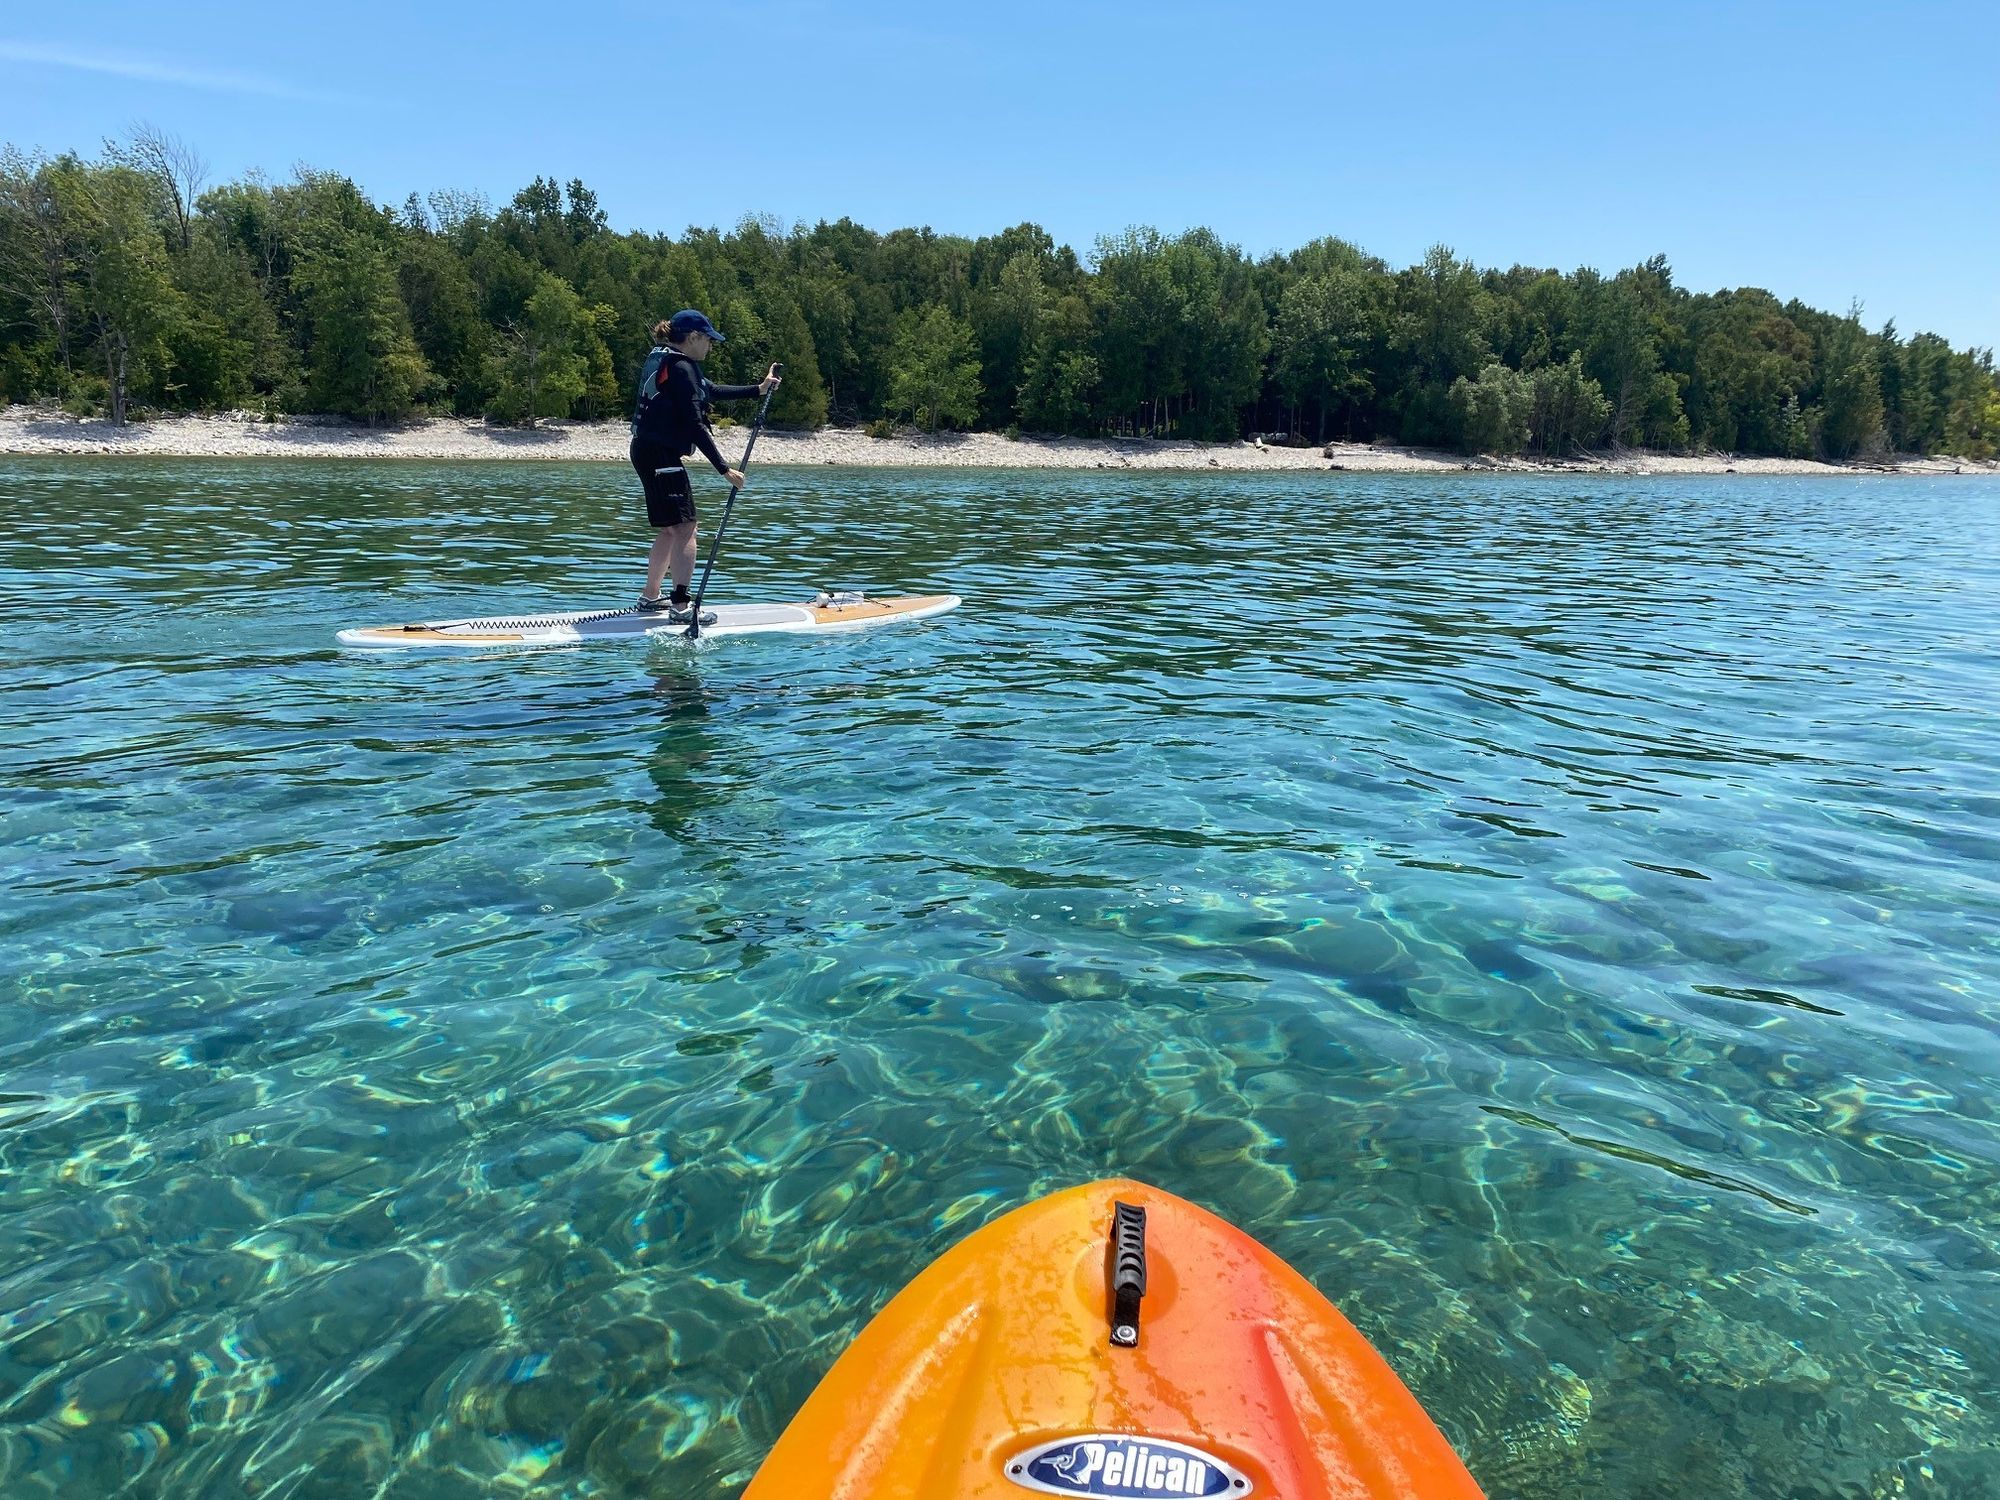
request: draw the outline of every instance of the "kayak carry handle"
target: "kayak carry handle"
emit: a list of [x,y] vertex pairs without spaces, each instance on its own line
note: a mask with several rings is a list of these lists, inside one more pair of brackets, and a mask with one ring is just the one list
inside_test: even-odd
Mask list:
[[1111,1267],[1112,1313],[1111,1342],[1118,1347],[1136,1347],[1139,1340],[1140,1302],[1145,1293],[1147,1276],[1145,1240],[1145,1209],[1115,1201],[1109,1252]]

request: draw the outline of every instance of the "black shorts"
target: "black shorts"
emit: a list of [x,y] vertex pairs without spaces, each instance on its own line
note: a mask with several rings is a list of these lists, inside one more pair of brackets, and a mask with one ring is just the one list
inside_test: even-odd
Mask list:
[[696,510],[684,459],[661,447],[656,447],[635,441],[630,448],[631,462],[642,480],[650,524],[658,529],[696,521]]

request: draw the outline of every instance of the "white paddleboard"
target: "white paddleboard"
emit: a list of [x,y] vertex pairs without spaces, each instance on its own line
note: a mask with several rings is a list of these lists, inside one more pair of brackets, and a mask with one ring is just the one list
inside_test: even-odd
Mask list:
[[[336,635],[341,645],[376,649],[521,647],[567,645],[597,640],[682,637],[687,625],[670,623],[662,614],[626,609],[452,620],[346,629]],[[848,631],[931,617],[956,608],[962,601],[957,595],[909,596],[872,599],[856,594],[837,594],[798,604],[718,604],[703,608],[717,618],[700,629],[701,639],[770,633],[815,633]]]

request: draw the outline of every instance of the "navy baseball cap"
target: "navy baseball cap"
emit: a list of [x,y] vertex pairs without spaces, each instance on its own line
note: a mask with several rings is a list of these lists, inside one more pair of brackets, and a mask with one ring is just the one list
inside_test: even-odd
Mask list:
[[686,309],[674,314],[669,323],[669,338],[677,342],[683,340],[691,333],[703,333],[716,343],[724,342],[724,335],[716,329],[705,314],[696,309]]

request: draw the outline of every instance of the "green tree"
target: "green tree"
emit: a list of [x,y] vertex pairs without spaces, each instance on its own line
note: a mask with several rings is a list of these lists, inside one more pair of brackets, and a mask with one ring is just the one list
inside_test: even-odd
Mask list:
[[1131,228],[1121,236],[1099,238],[1092,291],[1100,312],[1097,354],[1101,379],[1100,400],[1105,416],[1125,427],[1150,432],[1163,431],[1168,423],[1168,398],[1186,390],[1185,291],[1168,263],[1166,240],[1153,228]]
[[1451,396],[1460,430],[1460,443],[1466,452],[1508,454],[1519,453],[1531,435],[1530,422],[1536,411],[1535,377],[1522,375],[1496,362],[1486,366],[1476,382],[1461,376],[1452,386]]
[[407,416],[433,387],[433,377],[412,334],[387,251],[367,233],[335,224],[321,228],[317,244],[299,256],[292,278],[301,294],[309,335],[307,400],[313,410],[355,416],[374,424]]
[[60,158],[53,164],[9,146],[0,155],[0,297],[7,321],[0,329],[6,336],[12,379],[25,390],[50,390],[65,395],[74,381],[74,361],[80,334],[74,281],[80,227],[57,190],[61,172],[81,168],[74,157]]
[[1496,356],[1510,368],[1525,372],[1565,359],[1574,347],[1578,330],[1580,298],[1576,282],[1553,270],[1516,266],[1503,273],[1487,273],[1483,281],[1492,300],[1488,336]]
[[265,297],[283,322],[283,284],[290,274],[291,256],[275,194],[263,181],[255,180],[226,184],[202,196],[198,211],[216,234],[243,254]]
[[2000,376],[1996,374],[1991,350],[1964,351],[1953,357],[1953,397],[1947,409],[1942,450],[1965,458],[1991,460],[2000,450]]
[[1613,405],[1605,436],[1612,444],[1675,448],[1686,447],[1691,437],[1678,382],[1665,366],[1665,352],[1683,339],[1679,322],[1682,297],[1673,287],[1666,258],[1657,257],[1608,281],[1591,272],[1577,272],[1578,298],[1572,328],[1587,368]]
[[873,271],[888,290],[896,313],[942,306],[955,318],[966,318],[970,294],[970,266],[973,243],[959,236],[940,235],[928,227],[917,229],[899,229],[880,237],[875,249]]
[[846,218],[830,224],[823,221],[795,241],[791,259],[803,279],[799,298],[827,387],[829,411],[839,421],[859,421],[881,414],[888,406],[889,362],[897,331],[897,313],[891,289],[881,271],[881,237]]
[[793,268],[796,264],[785,230],[774,221],[748,217],[727,237],[703,231],[690,237],[709,295],[708,309],[729,337],[710,359],[711,372],[718,381],[748,384],[761,381],[772,362],[784,364],[783,383],[773,396],[768,414],[776,424],[812,428],[825,424],[829,402],[817,356],[814,337],[794,289]]
[[927,432],[942,426],[968,426],[978,417],[980,393],[979,368],[976,343],[970,326],[939,305],[922,312],[906,312],[891,357],[891,411],[909,418]]
[[1041,310],[1050,295],[1043,268],[1050,258],[1039,246],[1019,251],[1002,266],[992,284],[979,288],[973,302],[973,322],[980,346],[982,386],[985,392],[980,419],[989,426],[1000,427],[1019,420],[1017,405]]
[[1613,411],[1599,384],[1586,373],[1581,352],[1573,352],[1564,363],[1544,366],[1531,374],[1532,402],[1528,418],[1529,440],[1536,451],[1547,456],[1564,455],[1600,442]]
[[1184,392],[1170,388],[1165,405],[1165,430],[1195,439],[1230,440],[1242,436],[1241,410],[1255,402],[1262,384],[1265,359],[1270,347],[1269,315],[1250,268],[1237,247],[1224,245],[1207,229],[1193,229],[1172,242],[1166,250],[1166,268],[1177,289],[1181,321],[1175,333],[1173,362],[1184,372]]
[[1788,447],[1784,405],[1804,390],[1812,375],[1813,347],[1811,337],[1798,327],[1767,291],[1744,289],[1697,300],[1689,321],[1694,353],[1687,405],[1694,441],[1704,446],[1751,453],[1784,453]]
[[[608,232],[605,218],[593,193],[579,180],[572,179],[564,190],[553,177],[537,177],[491,220],[490,238],[537,271],[548,271],[575,286],[586,245]],[[539,282],[523,291],[523,301],[538,288]]]
[[1036,315],[1034,339],[1025,361],[1017,405],[1022,425],[1034,431],[1079,435],[1092,429],[1095,398],[1102,378],[1097,358],[1092,351],[1096,329],[1091,308],[1080,292],[1053,296]]
[[400,247],[397,268],[398,287],[410,317],[412,334],[426,362],[450,391],[453,408],[465,416],[480,411],[491,394],[491,369],[494,335],[481,313],[480,294],[465,260],[446,240],[425,230],[407,234]]
[[1954,398],[1954,358],[1948,342],[1934,334],[1919,333],[1905,345],[1896,340],[1893,323],[1886,326],[1875,342],[1884,406],[1884,418],[1891,444],[1897,450],[1925,453],[1938,451],[1943,441],[1949,409]]
[[852,421],[859,413],[855,403],[861,362],[854,344],[855,303],[845,274],[819,253],[808,249],[809,261],[796,272],[799,307],[821,371],[828,415],[835,422]]
[[161,374],[168,360],[167,336],[183,313],[182,299],[172,280],[162,224],[155,215],[155,187],[144,174],[125,166],[90,167],[79,163],[59,168],[55,191],[62,213],[75,227],[76,304],[104,373],[109,417],[114,426],[126,423],[133,382]]
[[195,409],[237,408],[259,402],[286,404],[296,400],[299,382],[296,356],[247,254],[214,219],[200,213],[191,227],[188,249],[174,257],[171,272],[183,313],[166,335],[174,383],[172,404]]
[[1471,263],[1459,260],[1447,246],[1433,246],[1421,264],[1398,275],[1390,347],[1401,358],[1402,368],[1397,397],[1404,440],[1417,443],[1450,442],[1454,417],[1448,391],[1459,376],[1475,376],[1492,358],[1485,331],[1492,314],[1492,300]]
[[594,420],[622,410],[626,394],[617,374],[610,344],[623,320],[616,308],[606,304],[597,304],[584,309],[585,336],[584,341],[585,386],[581,399],[584,418]]
[[541,417],[564,416],[589,387],[588,345],[596,337],[594,325],[573,288],[561,278],[545,270],[525,304],[521,318],[503,332],[499,344],[496,390],[489,405],[489,415],[503,421],[525,421],[532,426]]
[[1273,342],[1276,380],[1288,403],[1314,411],[1319,440],[1326,440],[1329,422],[1339,415],[1351,427],[1354,414],[1374,393],[1370,360],[1380,333],[1382,313],[1371,277],[1359,268],[1338,268],[1293,282],[1280,299]]
[[1830,327],[1820,346],[1820,398],[1817,429],[1820,448],[1826,457],[1842,460],[1879,446],[1882,440],[1884,411],[1874,343],[1861,326],[1858,307]]
[[782,383],[774,393],[769,411],[771,422],[794,428],[816,429],[825,425],[828,414],[828,395],[819,370],[813,338],[797,301],[775,288],[766,293],[768,313],[764,321],[769,341],[755,352],[751,367],[741,372],[744,384],[761,380],[772,362],[783,364]]

